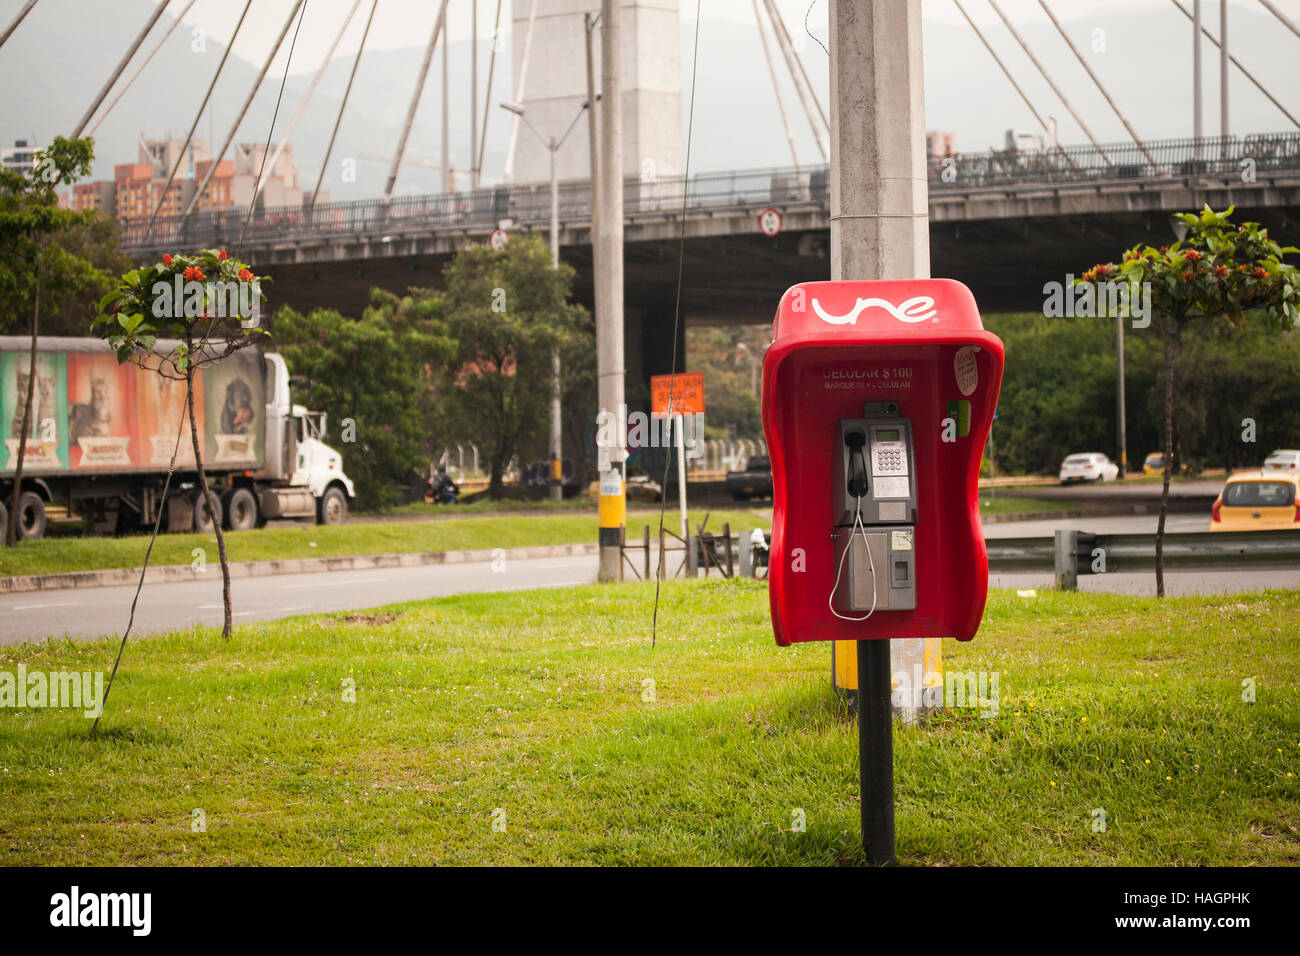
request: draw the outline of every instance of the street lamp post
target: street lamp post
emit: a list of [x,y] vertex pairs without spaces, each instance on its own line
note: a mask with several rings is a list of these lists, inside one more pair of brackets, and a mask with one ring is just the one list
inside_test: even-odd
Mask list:
[[[540,134],[528,120],[524,105],[502,101],[501,107],[521,118],[525,126],[533,133],[549,152],[550,170],[550,243],[553,270],[559,268],[559,206],[557,153],[579,120],[591,104],[585,100],[578,113],[565,132],[558,140],[554,137],[547,139]],[[558,350],[552,350],[553,377],[549,445],[550,449],[549,478],[550,497],[554,500],[562,499],[562,419],[560,369],[560,359]]]

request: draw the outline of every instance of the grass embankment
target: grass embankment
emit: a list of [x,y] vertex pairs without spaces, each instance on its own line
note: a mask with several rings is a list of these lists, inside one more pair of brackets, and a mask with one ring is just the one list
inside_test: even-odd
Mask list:
[[[87,737],[90,721],[69,711],[0,711],[0,864],[839,864],[860,859],[856,729],[828,689],[829,651],[825,645],[776,648],[770,636],[766,589],[757,582],[668,583],[664,588],[657,648],[649,645],[651,587],[628,585],[457,597],[405,605],[364,615],[309,617],[238,627],[229,642],[205,628],[142,640],[129,647],[98,738]],[[1224,598],[1153,599],[1049,592],[1027,601],[1008,591],[992,594],[983,630],[971,645],[944,642],[948,668],[999,674],[999,713],[953,710],[921,727],[895,731],[898,857],[905,864],[1296,864],[1300,858],[1300,653],[1296,641],[1300,594],[1275,591]],[[0,669],[109,669],[114,645],[64,641],[0,649]],[[1244,678],[1257,680],[1257,703],[1242,702]],[[356,682],[355,704],[341,699],[346,678]],[[207,832],[191,830],[194,810],[203,810]],[[806,814],[806,833],[792,830],[796,809]]]
[[[469,516],[448,520],[373,522],[354,522],[333,526],[275,523],[261,529],[224,535],[231,562],[319,557],[455,550],[474,550],[588,542],[596,539],[596,516],[594,510],[587,513]],[[13,549],[0,547],[0,576],[8,576],[133,567],[141,565],[149,539],[145,534],[120,537],[55,537],[21,543]],[[156,539],[150,565],[189,565],[195,548],[205,549],[210,564],[217,560],[215,534],[162,534]],[[734,531],[770,526],[770,509],[751,512],[729,510],[711,512],[706,530],[717,533],[725,522],[730,522]],[[647,523],[657,535],[658,511],[628,512],[628,540],[639,539]],[[679,523],[674,509],[665,514],[665,527],[675,530]],[[689,513],[692,528],[705,518],[703,510]]]

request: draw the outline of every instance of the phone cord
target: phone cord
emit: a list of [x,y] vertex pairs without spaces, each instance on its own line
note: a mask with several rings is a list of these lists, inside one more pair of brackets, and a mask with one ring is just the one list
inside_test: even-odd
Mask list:
[[[870,618],[877,608],[877,583],[870,543],[861,520],[861,496],[856,501],[854,525],[850,532],[848,543],[839,560],[835,582],[828,597],[828,607],[834,616],[842,620],[854,622],[862,622]],[[834,596],[838,589],[845,561],[852,545],[853,534],[860,532],[867,554],[872,581],[872,606],[865,616],[847,616],[837,611],[833,604]]]

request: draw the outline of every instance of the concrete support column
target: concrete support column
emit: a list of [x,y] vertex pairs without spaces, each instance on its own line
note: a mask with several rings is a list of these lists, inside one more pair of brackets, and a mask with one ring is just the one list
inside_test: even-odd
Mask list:
[[[831,280],[928,278],[930,274],[920,0],[830,0],[831,151]],[[942,679],[941,646],[938,639],[891,640],[891,669],[896,686],[913,687],[919,676],[923,686]],[[834,649],[833,670],[838,686],[859,686],[856,672],[848,685],[847,669],[856,670],[857,650],[847,641]],[[894,712],[910,723],[928,711],[910,696]]]

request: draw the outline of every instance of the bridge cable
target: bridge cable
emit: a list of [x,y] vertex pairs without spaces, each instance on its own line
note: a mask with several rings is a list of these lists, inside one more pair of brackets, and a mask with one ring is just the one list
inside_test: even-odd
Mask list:
[[[519,68],[519,75],[515,78],[514,104],[523,105],[534,30],[536,11],[538,0],[531,0],[529,10],[528,23],[524,38],[524,46]],[[513,112],[506,153],[503,174],[503,181],[510,182],[514,174],[514,163],[522,115]]]
[[162,0],[158,5],[125,54],[73,131],[70,139],[80,138],[82,132],[106,97],[140,47],[146,37],[171,1]]
[[[777,26],[785,36],[786,42],[790,45],[794,55],[794,62],[798,67],[806,88],[829,137],[829,122],[825,111],[813,88],[802,59],[794,48],[790,33],[774,2],[769,9],[776,11],[776,22]],[[809,13],[813,7],[810,3]],[[813,38],[820,44],[815,35]],[[805,21],[808,17],[806,12]]]
[[1002,20],[1012,35],[1061,101],[1066,107],[1099,154],[1104,163],[1108,166],[1112,165],[1104,150],[1082,118],[1074,109],[1040,61],[1003,11],[996,0],[988,0],[989,4]]
[[[477,179],[481,180],[488,125],[491,112],[491,95],[499,32],[500,19],[502,0],[497,0],[491,51],[484,109],[484,118],[481,133],[480,143],[478,144],[477,157],[473,158],[473,162],[477,175]],[[594,103],[590,109],[595,110]]]
[[1300,28],[1280,11],[1268,0],[1260,0],[1261,5],[1263,6],[1294,33],[1298,37],[1300,37]]
[[1076,57],[1100,92],[1122,123],[1149,163],[1153,166],[1158,166],[1157,162],[1124,114],[1120,110],[1113,99],[1092,68],[1063,28],[1061,24],[1045,0],[1038,0],[1039,4]]
[[[261,88],[267,74],[300,10],[305,13],[304,0],[296,0],[253,85],[241,109],[237,114],[219,151],[211,156],[207,172],[181,215],[181,226],[202,198],[215,175],[217,169],[238,132],[239,127]],[[250,203],[250,209],[256,205],[255,200]],[[262,159],[265,167],[266,154]],[[268,141],[267,153],[271,147]],[[302,21],[299,17],[299,28]]]
[[149,221],[144,240],[145,246],[150,241],[157,218],[189,149],[199,122],[212,94],[247,16],[253,0],[247,0],[229,43],[226,47],[190,129],[182,148],[178,153],[176,161],[160,194]]
[[401,135],[392,162],[384,193],[384,201],[388,203],[392,195],[408,141],[411,128],[421,99],[427,76],[444,21],[448,0],[441,0],[439,11],[434,24],[410,102]]
[[755,19],[764,56],[768,66],[774,88],[774,93],[791,152],[796,175],[800,176],[800,166],[796,141],[789,119],[779,82],[779,78],[764,28],[760,6],[760,0],[752,0]]
[[[698,57],[701,10],[701,0],[697,0],[693,49],[690,100],[689,105],[685,163],[683,175],[683,192],[680,222],[678,268],[673,328],[668,417],[671,423],[675,394],[675,379],[677,364],[677,344],[681,313],[681,300],[686,232],[686,218],[689,194],[689,177]],[[652,649],[657,641],[657,620],[663,572],[665,562],[661,551],[657,574],[652,624]],[[659,521],[659,538],[662,543],[667,495],[666,491],[669,465],[672,459],[671,447],[665,458]],[[685,545],[689,549],[691,536],[688,525]],[[605,157],[609,161],[615,161],[617,157]],[[685,446],[683,433],[682,447],[684,452]],[[680,426],[684,428],[684,414]],[[686,493],[683,487],[679,493]],[[702,440],[698,435],[696,441]]]
[[[360,6],[362,0],[354,0],[353,4],[314,76],[267,164],[268,168],[273,171],[277,161],[287,145],[291,135],[315,92],[345,33]],[[255,205],[271,174],[267,172],[263,174],[257,183],[252,201]]]
[[1037,120],[1044,131],[1050,134],[1051,130],[1048,124],[1039,113],[1006,65],[996,52],[980,29],[964,8],[959,0],[953,0],[954,4],[961,13],[1026,105]]
[[[258,172],[258,180],[262,179],[266,171],[275,126],[281,105],[289,71],[292,63],[292,59],[307,7],[304,0],[288,53],[280,87],[264,147],[262,153],[262,162]],[[242,248],[250,224],[256,209],[256,201],[250,201],[247,213],[236,248],[237,250]],[[283,43],[284,31],[275,45],[277,49]],[[215,163],[210,167],[209,174],[215,169]],[[270,65],[273,55],[268,60],[266,66]],[[292,12],[289,19],[291,21],[293,17]],[[231,136],[233,137],[234,129],[232,128]],[[258,86],[262,83],[259,77]],[[265,67],[262,74],[265,75]],[[288,24],[286,23],[286,32]]]
[[[1228,56],[1230,61],[1279,111],[1283,113],[1292,124],[1300,129],[1300,121],[1287,110],[1230,52]],[[1171,0],[1178,9],[1190,20],[1194,23],[1195,19],[1190,12],[1183,7],[1179,0]],[[1201,32],[1213,43],[1216,48],[1220,47],[1220,42],[1202,25]]]
[[122,88],[87,131],[87,135],[93,136],[98,128],[148,65],[189,11],[197,0],[188,0],[186,6],[172,21],[162,36]]
[[355,78],[377,8],[379,0],[374,0],[356,55],[340,106],[312,197],[309,209],[314,212],[320,189],[325,177],[327,168],[346,107],[348,103]]
[[[773,27],[773,32],[784,57],[792,80],[824,161],[829,162],[830,155],[829,138],[829,125],[794,49],[789,35],[774,0],[763,0]],[[822,124],[817,123],[820,117]]]
[[38,0],[27,0],[26,5],[22,8],[14,19],[0,36],[0,47],[2,47],[12,34],[34,7]]

